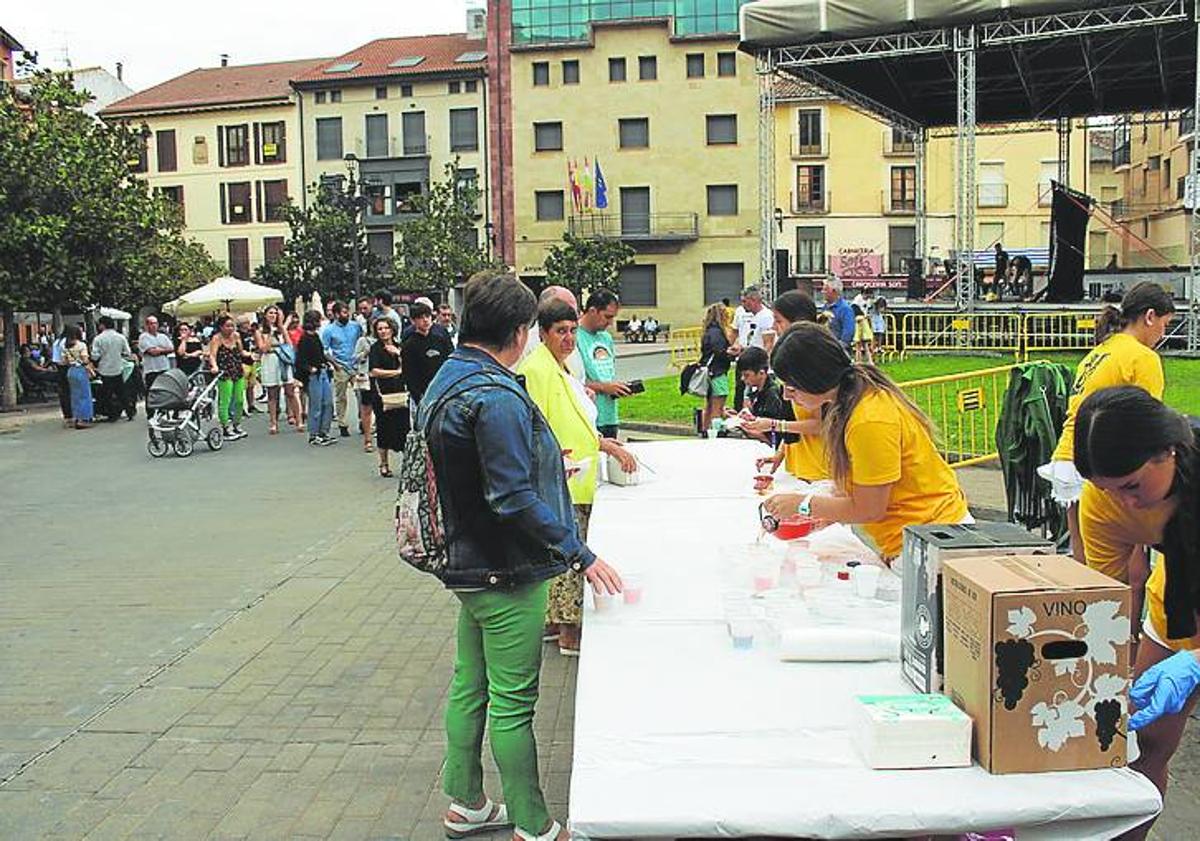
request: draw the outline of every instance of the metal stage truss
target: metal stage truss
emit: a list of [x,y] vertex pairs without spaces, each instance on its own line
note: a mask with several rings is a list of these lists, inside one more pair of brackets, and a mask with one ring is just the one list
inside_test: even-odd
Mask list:
[[[926,143],[930,137],[956,135],[955,247],[957,268],[956,307],[974,310],[976,134],[1003,131],[1057,130],[1059,138],[1059,182],[1069,184],[1070,135],[1073,117],[1153,113],[1133,120],[1155,121],[1188,110],[1200,115],[1200,0],[1147,0],[1102,8],[983,21],[968,25],[927,28],[855,38],[786,45],[742,45],[756,56],[760,87],[759,106],[761,272],[765,286],[776,289],[775,136],[776,81],[783,75],[807,83],[859,110],[913,135],[917,163],[917,255],[926,256]],[[1188,207],[1190,271],[1186,292],[1191,312],[1186,320],[1188,352],[1200,352],[1200,202]],[[1200,155],[1191,155],[1190,191],[1200,199]],[[867,62],[873,73],[863,73],[858,65]],[[954,103],[943,101],[952,87]]]

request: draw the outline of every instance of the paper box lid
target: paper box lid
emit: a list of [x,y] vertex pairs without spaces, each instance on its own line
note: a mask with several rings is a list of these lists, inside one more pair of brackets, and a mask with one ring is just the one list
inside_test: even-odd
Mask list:
[[904,530],[904,539],[906,543],[914,540],[944,549],[981,549],[993,546],[1000,547],[1025,546],[1030,547],[1050,547],[1050,541],[1015,524],[1003,522],[978,522],[971,524],[931,525],[907,526]]
[[1033,592],[1044,590],[1106,589],[1125,586],[1120,582],[1078,562],[1070,556],[1056,555],[1010,555],[1006,556],[979,556],[947,559],[944,567],[970,580],[983,591],[991,594]]

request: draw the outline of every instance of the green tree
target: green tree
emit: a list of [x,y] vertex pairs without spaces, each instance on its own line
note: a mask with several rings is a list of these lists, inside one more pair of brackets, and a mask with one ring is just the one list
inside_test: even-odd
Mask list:
[[562,286],[571,290],[582,302],[585,291],[604,287],[615,288],[620,270],[633,262],[634,250],[618,239],[598,237],[594,238],[580,237],[567,232],[563,237],[563,244],[553,246],[549,249],[544,262],[547,284]]
[[91,94],[75,91],[71,74],[40,71],[33,69],[27,94],[18,94],[13,86],[0,86],[0,310],[7,332],[0,372],[5,383],[4,400],[9,407],[15,403],[14,375],[15,310],[75,310],[94,305],[110,305],[130,309],[149,303],[160,303],[184,290],[192,273],[208,269],[197,247],[184,239],[177,214],[134,175],[130,165],[144,156],[149,132],[143,127],[101,123],[82,111]]
[[[301,208],[290,202],[280,211],[289,228],[289,236],[279,257],[259,267],[255,276],[260,282],[281,289],[287,302],[298,296],[308,297],[315,290],[326,300],[351,298],[356,291],[368,292],[380,285],[386,264],[382,259],[368,248],[365,227],[362,221],[358,183],[352,172],[347,179],[327,179],[308,188],[311,199],[307,207]],[[358,257],[356,274],[355,251]]]
[[443,291],[491,264],[486,249],[480,246],[477,225],[480,191],[475,179],[463,179],[456,160],[445,167],[445,180],[431,185],[429,193],[413,198],[413,210],[417,215],[401,224],[394,267],[396,287],[409,291]]

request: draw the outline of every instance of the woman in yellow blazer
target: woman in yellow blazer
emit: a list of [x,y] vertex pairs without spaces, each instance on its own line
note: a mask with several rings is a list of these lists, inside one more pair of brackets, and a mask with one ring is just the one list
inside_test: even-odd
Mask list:
[[[1132,634],[1136,649],[1129,728],[1137,732],[1140,757],[1131,766],[1151,779],[1165,796],[1168,764],[1179,744],[1200,687],[1200,633],[1197,622],[1200,594],[1200,459],[1195,432],[1188,420],[1138,387],[1126,386],[1099,390],[1083,401],[1077,414],[1073,461],[1086,481],[1079,507],[1080,532],[1088,565],[1131,585],[1134,593]],[[1148,578],[1138,581],[1139,558],[1145,545],[1161,547],[1162,558]],[[1152,822],[1138,828],[1121,838],[1145,838]],[[1142,594],[1148,607],[1142,620]]]
[[1073,554],[1082,563],[1084,559],[1079,531],[1078,506],[1084,483],[1073,461],[1076,419],[1079,407],[1089,395],[1103,388],[1127,385],[1140,386],[1157,400],[1163,399],[1164,377],[1161,359],[1153,349],[1162,339],[1175,310],[1173,299],[1161,286],[1151,282],[1135,284],[1123,297],[1119,308],[1108,306],[1098,318],[1096,332],[1098,343],[1077,366],[1063,431],[1050,463],[1038,468],[1039,475],[1051,483],[1054,499],[1067,506]]
[[[572,304],[553,297],[539,306],[538,321],[541,343],[518,367],[517,373],[524,377],[526,390],[546,419],[562,450],[567,463],[568,485],[574,507],[580,539],[585,539],[591,506],[595,495],[601,454],[614,455],[627,473],[636,470],[636,460],[617,440],[601,438],[596,428],[596,408],[582,383],[568,371],[567,362],[575,348],[578,315]],[[547,640],[558,639],[560,652],[567,656],[578,656],[583,595],[583,577],[577,573],[571,572],[554,580],[550,589],[547,614]]]
[[883,559],[889,562],[900,554],[904,526],[970,522],[967,502],[954,474],[933,443],[932,424],[916,405],[873,365],[854,363],[839,340],[826,328],[813,324],[796,324],[783,335],[772,356],[772,366],[785,385],[785,397],[824,417],[823,437],[836,490],[834,494],[780,494],[767,499],[766,509],[778,519],[799,514],[827,521],[858,525],[874,541]]

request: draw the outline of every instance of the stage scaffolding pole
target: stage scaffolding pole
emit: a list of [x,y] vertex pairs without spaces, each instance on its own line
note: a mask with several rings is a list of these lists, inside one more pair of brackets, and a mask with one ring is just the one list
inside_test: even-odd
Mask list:
[[775,269],[776,227],[775,115],[775,66],[771,51],[760,51],[756,57],[756,69],[759,85],[759,121],[758,126],[759,160],[760,266],[759,280],[765,297],[768,301],[773,301],[777,294],[778,280]]
[[[1190,184],[1186,185],[1185,196],[1191,199],[1189,222],[1189,241],[1190,271],[1187,284],[1188,314],[1187,348],[1190,353],[1200,352],[1200,202],[1197,195],[1200,191],[1200,151],[1192,151],[1189,162]],[[1193,103],[1193,137],[1198,137],[1196,122],[1200,115],[1200,0],[1196,0],[1194,8],[1194,24],[1196,28],[1196,73]]]
[[954,29],[954,45],[956,60],[957,128],[956,143],[956,224],[955,230],[956,274],[956,307],[960,310],[973,309],[975,286],[975,254],[976,148],[976,33],[974,26]]

